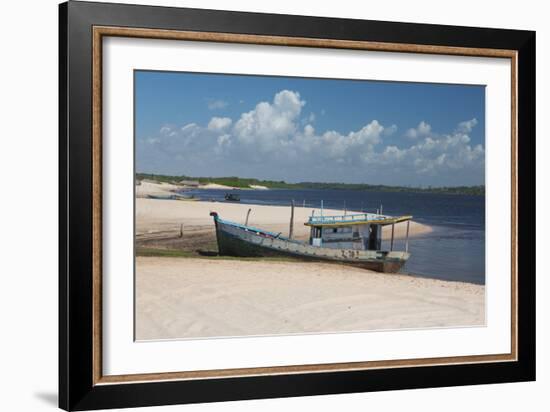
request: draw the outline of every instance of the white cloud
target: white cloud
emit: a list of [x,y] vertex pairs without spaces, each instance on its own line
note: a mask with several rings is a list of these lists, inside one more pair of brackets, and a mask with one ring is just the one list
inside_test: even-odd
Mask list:
[[428,136],[431,132],[431,125],[425,122],[426,121],[421,121],[416,128],[411,128],[406,131],[405,136],[411,139],[416,139],[421,137]]
[[472,147],[470,137],[466,134],[456,131],[455,133],[438,136],[425,137],[423,140],[414,145],[407,148],[400,149],[394,146],[387,146],[379,160],[380,164],[397,166],[401,169],[421,174],[433,175],[446,172],[453,173],[460,170],[476,170],[482,174],[485,153],[483,148],[480,144]]
[[317,137],[314,133],[304,133],[303,137],[299,134],[296,138],[297,147],[302,151],[314,154],[314,157],[322,159],[337,159],[343,162],[351,162],[373,151],[375,146],[381,142],[381,137],[384,127],[376,120],[374,120],[357,131],[353,131],[345,135],[335,131],[328,131]]
[[217,99],[219,100],[211,100],[208,102],[208,106],[209,110],[217,110],[226,108],[228,106],[228,102],[221,100]]
[[367,122],[357,130],[345,133],[334,130],[318,132],[309,121],[303,126],[303,109],[306,103],[297,91],[283,90],[276,94],[270,102],[260,102],[251,110],[240,115],[234,122],[229,117],[212,117],[206,126],[191,123],[179,128],[164,126],[157,135],[138,140],[138,169],[145,171],[160,167],[164,172],[195,175],[233,175],[281,179],[292,181],[349,181],[394,184],[433,184],[441,181],[445,184],[454,181],[462,183],[468,178],[472,184],[482,182],[485,150],[481,145],[472,145],[469,133],[477,123],[476,119],[461,122],[450,134],[436,134],[424,120],[414,129],[415,143],[409,146],[383,145],[383,138],[395,133],[398,128],[395,124],[385,126],[375,119]]
[[183,132],[191,130],[198,128],[198,127],[195,123],[192,123],[185,125],[182,127],[181,126],[181,131]]
[[475,126],[476,126],[478,122],[476,118],[474,118],[469,120],[465,121],[459,123],[457,127],[457,131],[463,133],[470,133]]
[[275,95],[272,103],[266,102],[259,102],[254,109],[241,115],[240,119],[235,124],[233,130],[235,138],[244,145],[252,145],[261,152],[265,152],[273,149],[284,141],[288,141],[297,132],[297,120],[305,103],[300,98],[299,93],[286,90],[282,90]]
[[309,124],[307,124],[304,128],[304,134],[306,137],[310,137],[314,136],[315,132],[315,130],[313,126]]
[[222,117],[213,117],[210,121],[208,125],[208,129],[211,130],[218,131],[222,131],[226,129],[232,124],[232,120],[230,118],[226,117],[220,118]]
[[397,125],[394,124],[390,126],[385,128],[383,133],[385,137],[386,136],[390,136],[394,134],[398,129]]

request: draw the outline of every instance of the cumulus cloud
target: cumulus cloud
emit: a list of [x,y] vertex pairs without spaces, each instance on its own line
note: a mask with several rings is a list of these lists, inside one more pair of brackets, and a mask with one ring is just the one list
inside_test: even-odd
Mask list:
[[222,117],[213,117],[210,121],[208,125],[208,130],[221,131],[226,129],[232,124],[232,120],[230,118],[226,117],[220,118]]
[[476,118],[474,118],[469,120],[465,121],[459,123],[457,127],[457,131],[461,133],[470,133],[475,126],[476,126],[478,122]]
[[462,133],[458,132],[456,133],[439,136],[437,138],[427,137],[420,142],[410,147],[406,148],[400,149],[395,146],[388,146],[377,160],[380,164],[387,165],[392,165],[403,170],[408,170],[423,175],[435,175],[433,174],[465,170],[472,168],[480,168],[484,163],[484,148],[479,144],[472,147],[470,144],[470,137]]
[[394,124],[390,126],[385,128],[384,131],[384,136],[390,136],[394,134],[398,129],[397,125]]
[[154,165],[170,165],[171,170],[162,170],[171,173],[183,173],[193,175],[234,175],[295,181],[349,181],[393,184],[414,183],[414,178],[418,178],[417,184],[432,184],[428,178],[449,179],[467,175],[478,182],[483,175],[484,151],[482,145],[472,145],[469,135],[478,122],[475,118],[458,124],[453,132],[446,134],[436,134],[425,121],[420,122],[416,128],[407,130],[406,136],[416,139],[413,145],[384,145],[384,138],[395,133],[398,128],[395,124],[385,126],[375,119],[365,121],[364,125],[356,130],[345,132],[335,130],[317,131],[312,124],[313,118],[302,113],[306,103],[298,91],[282,90],[275,94],[272,100],[259,102],[252,110],[243,113],[234,120],[228,117],[212,117],[206,126],[191,123],[180,127],[163,126],[156,135],[144,137],[137,142],[138,166],[139,170],[154,169]]
[[287,90],[282,90],[274,96],[273,102],[259,102],[254,109],[241,115],[240,119],[235,124],[233,130],[235,138],[243,145],[254,146],[262,152],[264,152],[274,149],[288,141],[297,132],[297,120],[305,103],[300,97],[300,93]]
[[212,100],[208,101],[208,105],[207,105],[209,110],[217,110],[226,108],[228,105],[228,103],[226,101],[217,99],[219,100]]
[[431,130],[431,125],[425,122],[426,121],[421,121],[416,128],[411,128],[406,131],[405,136],[411,139],[416,139],[422,137],[428,136],[430,134]]

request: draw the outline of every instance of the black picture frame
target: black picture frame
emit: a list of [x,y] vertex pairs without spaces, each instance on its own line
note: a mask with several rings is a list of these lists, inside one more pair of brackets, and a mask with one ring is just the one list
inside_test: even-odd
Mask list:
[[[297,16],[70,1],[59,5],[59,406],[66,410],[83,410],[299,396],[526,381],[535,380],[535,78],[535,32],[527,31]],[[512,50],[517,51],[517,97],[518,157],[517,173],[518,241],[517,318],[517,361],[495,362],[312,373],[300,373],[226,378],[165,381],[96,385],[93,378],[93,288],[92,265],[93,256],[92,199],[92,27],[97,25],[156,29],[213,32],[410,44]]]

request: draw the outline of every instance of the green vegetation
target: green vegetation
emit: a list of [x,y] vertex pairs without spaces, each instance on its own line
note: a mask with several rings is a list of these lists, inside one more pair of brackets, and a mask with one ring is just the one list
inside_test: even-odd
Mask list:
[[180,180],[195,180],[202,184],[214,183],[239,188],[248,188],[252,185],[258,185],[267,187],[273,189],[331,189],[369,191],[396,192],[433,193],[452,194],[457,194],[483,196],[485,193],[485,185],[473,186],[439,187],[417,187],[362,184],[338,183],[327,183],[311,182],[289,183],[283,181],[261,180],[253,178],[227,177],[204,177],[174,176],[137,173],[135,177],[139,180],[147,179],[160,182],[173,183],[177,184]]
[[190,251],[173,249],[148,248],[147,248],[136,248],[136,256],[151,257],[197,257],[194,253]]
[[136,249],[136,256],[143,257],[162,257],[185,258],[195,258],[219,260],[260,261],[295,262],[300,259],[290,257],[244,257],[220,256],[216,254],[208,255],[202,255],[198,253],[190,251],[176,249],[144,248],[141,247]]

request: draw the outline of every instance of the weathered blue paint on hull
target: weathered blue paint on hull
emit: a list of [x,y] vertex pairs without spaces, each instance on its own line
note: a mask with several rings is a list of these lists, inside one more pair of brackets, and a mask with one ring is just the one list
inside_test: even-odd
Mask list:
[[[285,239],[276,238],[267,232],[258,232],[254,230],[249,230],[239,225],[231,225],[231,222],[219,221],[215,218],[217,240],[219,253],[221,255],[243,257],[288,257],[311,261],[320,261],[347,264],[366,269],[389,273],[395,273],[402,267],[410,254],[402,252],[393,253],[396,257],[390,257],[388,252],[370,252],[371,258],[361,257],[361,252],[352,250],[329,250],[332,255],[326,255],[328,248],[318,248],[305,244]],[[262,243],[271,243],[270,247]]]

